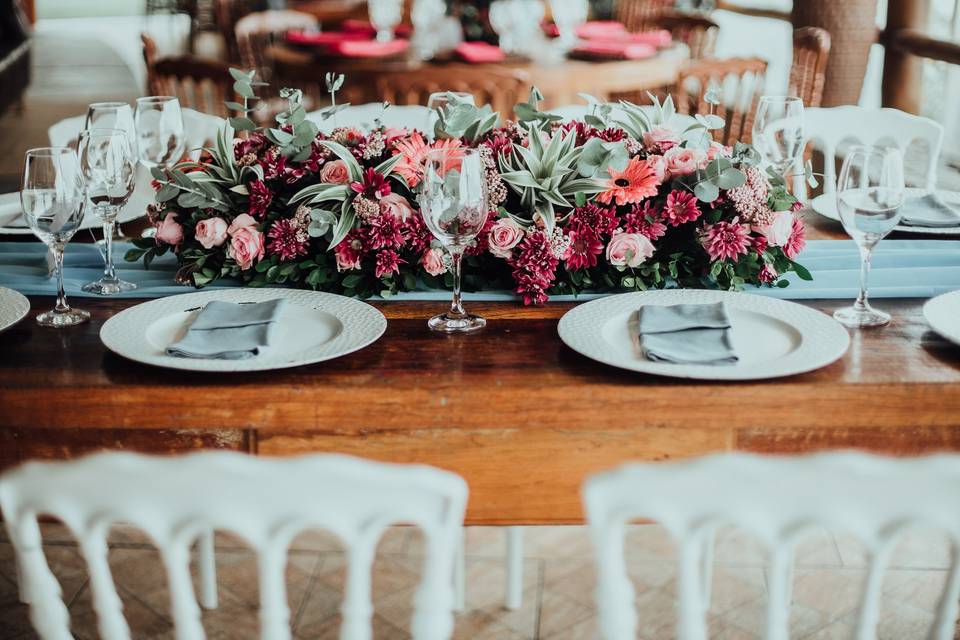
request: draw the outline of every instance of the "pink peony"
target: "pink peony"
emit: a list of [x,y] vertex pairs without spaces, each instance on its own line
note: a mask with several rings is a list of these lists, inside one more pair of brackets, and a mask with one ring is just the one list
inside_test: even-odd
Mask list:
[[652,243],[646,236],[636,233],[616,232],[607,245],[606,256],[609,263],[615,266],[637,267],[653,255],[655,249]]
[[789,241],[793,233],[794,217],[792,213],[788,211],[774,212],[770,223],[766,225],[756,226],[753,230],[763,236],[768,246],[779,247],[786,245]]
[[264,256],[264,235],[253,226],[242,226],[234,231],[231,235],[231,243],[228,249],[228,255],[235,260],[239,267],[243,270],[249,269]]
[[670,175],[675,177],[694,173],[705,166],[706,160],[706,155],[700,150],[689,148],[674,147],[664,154],[664,158],[666,165],[666,170]]
[[413,209],[405,197],[397,193],[391,193],[382,197],[379,202],[380,214],[389,215],[402,222],[407,220],[413,213]]
[[253,216],[259,218],[264,217],[272,200],[272,193],[265,183],[261,180],[255,180],[250,182],[248,186],[249,196],[249,204],[248,213]]
[[789,239],[783,247],[783,249],[788,258],[795,260],[805,247],[805,228],[803,223],[799,217],[794,217],[792,225],[792,233]]
[[664,152],[668,151],[680,143],[680,139],[676,132],[666,127],[654,127],[650,131],[642,133],[643,142],[646,147]]
[[489,234],[489,249],[490,253],[499,258],[508,259],[512,257],[514,247],[523,239],[523,231],[516,222],[509,218],[501,218],[494,225]]
[[701,213],[698,207],[696,197],[690,192],[678,189],[674,189],[668,194],[665,205],[663,209],[663,217],[670,225],[675,227],[685,223],[694,221],[699,218]]
[[735,218],[732,222],[721,221],[709,227],[703,241],[704,246],[711,260],[729,259],[736,262],[739,256],[747,254],[751,243],[748,234],[747,228]]
[[333,160],[324,164],[320,172],[320,178],[321,182],[329,184],[348,184],[350,180],[349,170],[345,162],[341,160]]
[[444,251],[439,248],[430,248],[422,256],[420,262],[421,265],[427,273],[433,276],[439,276],[447,271],[447,267],[444,260]]
[[195,237],[200,244],[206,249],[210,249],[217,246],[221,246],[227,240],[227,230],[228,226],[225,220],[220,217],[213,217],[201,221],[197,223],[195,231]]
[[168,212],[164,218],[156,224],[156,230],[155,239],[158,243],[162,242],[174,246],[179,245],[183,239],[183,227],[176,221],[177,213]]

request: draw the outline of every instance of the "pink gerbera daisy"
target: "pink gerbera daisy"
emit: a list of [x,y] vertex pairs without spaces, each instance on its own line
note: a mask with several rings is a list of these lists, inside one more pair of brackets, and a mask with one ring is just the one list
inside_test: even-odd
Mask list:
[[407,138],[396,143],[393,154],[402,156],[395,167],[394,171],[403,178],[409,187],[413,188],[423,180],[426,161],[428,153],[432,150],[449,151],[461,147],[460,141],[455,139],[439,140],[429,146],[418,131]]
[[747,254],[750,243],[747,227],[739,223],[738,219],[734,218],[731,222],[721,221],[709,227],[703,241],[703,245],[711,260],[729,259],[736,262],[739,256]]
[[675,227],[687,222],[691,222],[699,218],[701,213],[697,205],[696,197],[691,192],[675,189],[668,194],[663,211],[663,217],[670,225]]
[[783,248],[785,254],[793,261],[805,247],[805,228],[803,223],[798,216],[795,216],[793,222],[791,236]]
[[607,189],[597,195],[597,200],[605,204],[609,204],[615,200],[618,205],[630,204],[639,202],[645,198],[656,195],[660,181],[654,167],[644,159],[633,157],[623,171],[618,171],[612,168],[607,169],[611,177],[606,184]]

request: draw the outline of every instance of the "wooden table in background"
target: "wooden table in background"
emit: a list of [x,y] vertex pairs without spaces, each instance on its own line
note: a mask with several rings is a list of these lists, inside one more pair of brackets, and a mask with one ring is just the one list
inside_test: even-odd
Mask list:
[[[470,485],[468,521],[473,524],[577,523],[582,520],[579,487],[586,475],[631,460],[677,458],[730,449],[788,454],[843,446],[902,455],[960,449],[960,350],[929,330],[921,315],[922,300],[881,300],[878,305],[893,313],[894,322],[886,328],[854,332],[850,350],[841,361],[813,373],[768,382],[705,383],[658,378],[600,365],[568,349],[557,337],[556,322],[574,304],[557,302],[534,308],[514,303],[474,303],[467,306],[490,320],[487,329],[478,335],[447,337],[429,333],[425,320],[444,306],[443,302],[375,302],[390,320],[384,338],[364,350],[333,361],[282,371],[233,375],[168,371],[133,363],[106,351],[97,334],[107,317],[139,301],[74,298],[74,303],[93,312],[92,323],[65,330],[43,329],[28,319],[0,335],[0,468],[28,458],[63,458],[102,448],[170,452],[213,446],[271,456],[334,450],[382,460],[429,463],[461,473]],[[827,312],[850,301],[813,301],[812,306]],[[31,298],[34,311],[52,306],[51,298]]]

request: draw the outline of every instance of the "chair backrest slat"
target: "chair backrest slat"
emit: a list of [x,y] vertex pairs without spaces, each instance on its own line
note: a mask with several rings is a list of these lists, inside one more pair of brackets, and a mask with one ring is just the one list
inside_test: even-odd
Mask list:
[[803,101],[805,107],[821,107],[831,43],[829,32],[819,27],[800,27],[793,32],[793,54],[788,87],[788,94],[800,97]]
[[[230,115],[223,101],[233,94],[233,81],[229,71],[229,65],[220,61],[201,58],[193,56],[179,56],[158,58],[156,44],[147,34],[141,34],[144,58],[147,69],[147,92],[152,95],[173,95],[179,99],[182,107],[188,107],[202,112],[224,117]],[[209,86],[209,99],[204,89],[204,85]]]

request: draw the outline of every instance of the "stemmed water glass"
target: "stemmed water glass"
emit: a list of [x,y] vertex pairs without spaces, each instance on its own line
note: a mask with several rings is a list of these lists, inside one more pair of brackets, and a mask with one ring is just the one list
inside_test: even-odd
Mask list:
[[903,157],[900,149],[863,146],[857,146],[850,149],[844,160],[837,184],[837,207],[843,227],[859,247],[861,256],[861,284],[859,294],[853,306],[837,310],[833,317],[847,327],[869,327],[886,325],[890,320],[889,314],[871,307],[868,302],[867,291],[872,252],[877,243],[899,223],[904,195]]
[[90,319],[89,312],[69,307],[65,296],[63,280],[63,258],[65,246],[79,227],[83,217],[85,199],[83,178],[77,154],[73,149],[62,147],[48,147],[28,150],[25,156],[20,197],[24,216],[33,233],[48,246],[54,256],[58,289],[55,309],[39,314],[36,319],[39,325],[57,327],[77,325]]
[[767,162],[778,174],[786,179],[788,172],[796,163],[800,155],[804,140],[804,107],[801,98],[788,96],[761,96],[752,130],[752,138],[753,144]]
[[[128,143],[136,156],[136,147],[137,143],[134,119],[134,113],[129,103],[117,101],[91,103],[88,107],[83,129],[87,130],[97,128],[119,129],[125,131],[128,139]],[[120,224],[116,224],[114,240],[125,240]],[[100,240],[97,244],[103,244],[106,240]]]
[[452,259],[451,269],[454,281],[452,305],[449,311],[431,318],[427,324],[432,330],[447,333],[471,332],[484,328],[486,319],[466,313],[461,303],[461,289],[462,253],[483,227],[487,217],[487,197],[483,165],[479,151],[472,149],[454,149],[450,150],[435,150],[428,153],[421,199],[421,212],[428,228],[446,249]]
[[382,42],[388,42],[394,40],[394,29],[401,20],[403,5],[402,0],[369,0],[368,5],[368,11],[370,23],[376,31],[376,40]]
[[182,158],[185,148],[184,122],[179,101],[176,97],[166,96],[150,96],[137,99],[134,119],[137,133],[137,142],[136,149],[140,161],[149,169],[156,167],[167,168],[178,162]]
[[589,3],[585,0],[550,0],[551,13],[558,30],[560,46],[565,49],[571,49],[577,44],[576,30],[587,20],[589,9]]
[[126,132],[119,129],[106,129],[94,128],[81,133],[79,145],[80,165],[87,189],[87,197],[93,205],[95,213],[102,220],[105,243],[104,261],[105,267],[102,279],[82,286],[84,291],[105,295],[110,295],[135,289],[136,285],[117,278],[113,261],[113,231],[119,210],[127,203],[134,189],[136,162],[129,146]]

